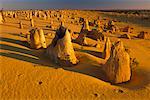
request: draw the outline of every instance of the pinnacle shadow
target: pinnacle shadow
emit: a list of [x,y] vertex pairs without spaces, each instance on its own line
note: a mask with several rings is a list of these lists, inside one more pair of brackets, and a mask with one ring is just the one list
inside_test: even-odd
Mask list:
[[[26,49],[18,47],[8,45],[4,44],[0,44],[0,49],[5,50],[12,51],[7,53],[1,52],[0,51],[0,55],[3,56],[16,59],[19,60],[25,61],[28,62],[35,64],[43,65],[46,66],[56,68],[58,68],[57,65],[53,64],[54,63],[50,61],[46,55],[44,55],[45,51],[41,49],[39,50]],[[69,67],[71,68],[64,67],[65,70],[71,71],[87,75],[97,78],[103,81],[108,82],[108,79],[107,81],[106,76],[103,70],[102,69],[103,66],[99,67],[101,65],[91,65],[90,67],[86,67],[82,69],[83,68],[75,67],[78,66],[85,66],[85,63],[87,62],[82,63],[84,62],[79,62],[79,64],[73,67]],[[144,85],[139,83],[140,84],[134,85],[133,84],[135,79],[136,78],[135,71],[134,73],[134,77],[129,82],[117,85],[116,86],[122,87],[134,90],[134,89],[138,89],[142,88],[150,82],[148,82],[144,83]],[[3,41],[13,43],[15,43],[21,45],[24,43],[20,43],[23,41],[13,39],[5,38],[0,38],[2,42]],[[84,50],[81,52],[85,52],[90,53],[88,50]],[[140,74],[140,78],[142,76],[145,76],[145,74]],[[148,76],[145,78],[147,79],[143,78],[143,82],[145,80],[147,80]],[[99,51],[98,53],[100,53]],[[132,88],[132,84],[133,86]],[[27,56],[28,55],[30,56]],[[32,56],[34,57],[31,57]],[[131,84],[131,87],[130,85]]]
[[8,42],[16,44],[30,48],[28,47],[30,47],[28,43],[26,41],[22,41],[14,39],[7,38],[3,37],[0,37],[0,40],[6,42]]

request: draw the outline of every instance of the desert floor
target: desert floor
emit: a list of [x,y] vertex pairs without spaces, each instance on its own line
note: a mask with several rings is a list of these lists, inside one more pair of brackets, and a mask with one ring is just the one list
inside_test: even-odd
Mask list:
[[[112,85],[105,78],[104,72],[102,67],[105,62],[101,57],[101,53],[104,48],[98,49],[94,47],[81,46],[73,42],[73,44],[77,58],[80,60],[79,64],[72,67],[66,67],[57,65],[52,62],[46,57],[45,53],[45,49],[34,50],[29,48],[28,44],[26,41],[25,34],[30,28],[30,20],[22,20],[24,28],[19,30],[19,19],[15,18],[6,18],[6,22],[0,25],[0,87],[0,99],[10,100],[17,99],[15,100],[25,99],[29,99],[33,100],[36,99],[43,100],[41,99],[58,100],[112,100],[112,99],[119,100],[125,99],[134,100],[148,100],[150,97],[150,40],[146,40],[142,39],[134,38],[140,31],[146,31],[150,32],[150,26],[142,24],[134,23],[127,23],[122,21],[120,22],[116,22],[117,27],[124,27],[128,25],[134,28],[134,32],[131,34],[132,40],[119,38],[123,41],[126,48],[131,49],[130,54],[138,60],[139,64],[138,66],[132,69],[132,76],[130,81],[125,83]],[[55,34],[55,30],[51,30],[45,26],[49,24],[51,19],[47,20],[37,19],[35,17],[35,25],[43,29],[46,37],[47,44],[50,44]],[[99,16],[111,18],[112,17],[104,13],[95,12],[89,11],[83,11],[79,12],[79,16],[86,16],[91,18],[89,19],[95,18],[95,16]],[[82,25],[78,25],[69,23],[65,23],[65,26],[69,28],[72,32],[80,32],[81,26]],[[123,34],[122,32],[114,34],[104,34],[109,37],[112,42],[118,40],[118,35]],[[88,39],[88,43],[95,43],[95,40]],[[53,25],[58,27],[59,23],[54,21]],[[46,34],[52,33],[52,35],[48,35]],[[21,31],[24,34],[20,34]]]

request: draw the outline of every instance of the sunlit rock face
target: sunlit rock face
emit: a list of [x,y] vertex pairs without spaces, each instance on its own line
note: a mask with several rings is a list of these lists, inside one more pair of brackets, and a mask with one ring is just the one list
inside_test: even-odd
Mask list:
[[27,40],[28,38],[28,43],[29,43],[31,48],[36,49],[38,49],[42,47],[42,48],[46,48],[46,43],[44,33],[42,29],[41,29],[35,28],[37,29],[31,29],[33,30],[29,31],[30,35],[29,33]]
[[98,38],[97,40],[97,44],[94,46],[97,48],[101,48],[102,46],[101,42]]
[[4,23],[3,22],[3,19],[1,11],[0,13],[0,24]]
[[46,43],[45,37],[44,34],[43,29],[40,29],[38,30],[39,34],[41,46],[44,48],[47,48]]
[[23,24],[21,20],[19,23],[19,28],[22,29],[23,29]]
[[85,20],[82,27],[81,32],[85,30],[90,31],[89,24],[88,20]]
[[59,65],[70,66],[77,64],[78,62],[77,58],[76,58],[75,54],[71,40],[70,34],[68,30],[69,29],[67,29],[62,26],[60,26],[60,27],[57,31],[55,37],[52,42],[47,49],[47,53],[48,55],[51,59],[52,60],[56,63],[61,64]]
[[106,63],[105,66],[105,70],[108,80],[113,83],[120,83],[129,81],[131,77],[130,61],[130,58],[128,53],[126,52],[122,42],[120,41],[119,41],[113,45],[111,49],[111,53],[110,57]]
[[102,57],[106,60],[108,60],[110,56],[111,50],[111,43],[109,38],[107,36],[106,40],[104,50],[102,54]]

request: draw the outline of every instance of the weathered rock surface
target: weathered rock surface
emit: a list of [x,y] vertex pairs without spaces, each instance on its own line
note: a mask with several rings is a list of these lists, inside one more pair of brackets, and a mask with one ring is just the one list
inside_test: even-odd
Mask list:
[[113,83],[120,83],[129,81],[131,77],[130,59],[129,54],[126,52],[122,42],[120,41],[119,41],[113,45],[111,49],[111,53],[110,57],[106,63],[105,65],[105,69],[104,67],[106,75],[109,81]]
[[67,66],[71,66],[78,63],[78,61],[75,55],[75,54],[71,40],[70,34],[68,30],[69,29],[67,29],[62,26],[57,30],[55,37],[52,42],[47,49],[47,53],[48,55],[51,59],[52,60],[56,63],[60,64],[61,65]]
[[42,29],[36,29],[38,28],[34,29],[33,28],[30,32],[29,30],[30,33],[27,37],[28,43],[30,44],[31,48],[37,49],[42,48],[40,47],[46,48],[46,43],[44,33]]
[[102,54],[103,59],[108,60],[110,58],[111,48],[111,43],[109,38],[107,36],[106,40],[104,50]]

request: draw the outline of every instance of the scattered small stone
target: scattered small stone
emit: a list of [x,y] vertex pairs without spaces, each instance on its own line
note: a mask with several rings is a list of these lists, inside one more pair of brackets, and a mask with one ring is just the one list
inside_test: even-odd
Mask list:
[[42,83],[42,81],[39,81],[39,85],[43,84]]
[[98,94],[96,93],[93,94],[95,95],[93,96],[98,97]]
[[18,74],[18,77],[22,76],[22,74]]
[[118,93],[124,93],[124,91],[120,89],[119,88]]
[[114,91],[118,93],[124,93],[124,91],[120,89],[115,89]]

